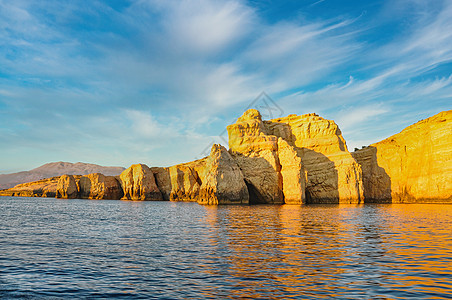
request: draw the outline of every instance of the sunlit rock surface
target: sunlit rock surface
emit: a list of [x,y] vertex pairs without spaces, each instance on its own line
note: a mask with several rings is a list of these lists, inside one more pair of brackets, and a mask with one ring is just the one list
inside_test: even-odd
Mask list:
[[0,191],[0,196],[11,196],[34,197],[55,197],[58,183],[59,179],[59,176],[40,180],[34,182],[19,184],[12,188]]
[[118,200],[123,197],[123,191],[120,183],[116,177],[112,176],[105,176],[99,173],[95,173],[82,176],[79,181],[79,197],[85,199],[111,199]]
[[190,162],[169,167],[157,167],[151,168],[155,175],[157,185],[162,193],[164,200],[177,201],[198,201],[198,198],[204,174],[205,163],[206,159],[197,160]]
[[149,167],[143,164],[134,164],[120,174],[121,185],[124,195],[121,199],[128,200],[163,200],[162,195],[156,184],[154,174]]
[[247,187],[245,183],[243,175],[235,160],[231,156],[224,146],[214,144],[212,147],[211,152],[206,161],[204,171],[203,179],[197,203],[210,205],[227,204],[249,204],[249,196]]
[[338,126],[334,121],[325,119],[315,114],[300,115],[289,115],[287,117],[264,121],[264,126],[267,133],[281,138],[294,148],[301,160],[303,166],[307,172],[306,193],[306,201],[309,203],[359,203],[363,201],[362,171],[360,166],[355,160],[347,149],[345,141]]
[[264,125],[260,113],[254,109],[249,109],[235,123],[227,127],[229,138],[229,146],[231,155],[236,161],[243,174],[249,190],[251,203],[259,203],[280,204],[284,203],[281,170],[278,154],[278,137],[266,134]]
[[305,192],[307,177],[306,171],[302,164],[301,159],[298,155],[297,151],[284,140],[282,138],[278,138],[278,156],[281,167],[281,174],[284,198],[284,203],[289,204],[300,204],[305,203]]
[[202,204],[260,204],[345,203],[380,202],[406,203],[417,202],[452,202],[452,111],[443,112],[406,128],[400,133],[351,154],[347,149],[345,141],[336,123],[313,114],[295,115],[264,121],[257,110],[252,109],[247,111],[233,124],[228,127],[230,151],[219,145],[214,145],[208,157],[190,162],[167,167],[150,168],[142,164],[133,165],[121,173],[119,178],[98,173],[86,175],[65,175],[17,185],[12,188],[0,191],[1,196],[15,196],[104,199],[196,201]]
[[390,202],[395,203],[418,202],[452,202],[452,109],[438,114],[408,127],[399,133],[365,148],[354,152],[353,155],[362,166],[365,198],[367,202]]
[[59,178],[56,190],[56,196],[57,198],[70,199],[74,199],[79,197],[79,192],[77,184],[75,179],[74,176],[70,175],[63,175]]

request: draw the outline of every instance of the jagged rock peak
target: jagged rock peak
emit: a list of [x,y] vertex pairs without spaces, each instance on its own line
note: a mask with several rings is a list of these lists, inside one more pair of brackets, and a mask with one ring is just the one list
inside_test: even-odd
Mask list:
[[262,117],[259,111],[255,109],[248,109],[248,110],[244,112],[242,116],[238,118],[237,122],[241,122],[249,120],[257,120],[262,121]]

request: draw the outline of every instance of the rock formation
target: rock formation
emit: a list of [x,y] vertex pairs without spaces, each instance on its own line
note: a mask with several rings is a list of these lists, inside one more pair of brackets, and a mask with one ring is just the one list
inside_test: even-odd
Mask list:
[[191,162],[163,168],[161,167],[155,167],[151,169],[155,176],[157,185],[161,192],[164,200],[177,201],[197,201],[204,174],[205,163],[206,159],[202,159]]
[[123,191],[119,182],[114,176],[105,176],[99,173],[95,173],[93,174],[89,174],[81,177],[79,181],[79,197],[85,199],[108,199],[119,200],[123,195]]
[[305,193],[307,177],[306,171],[302,164],[301,159],[295,149],[284,140],[282,138],[278,138],[278,156],[281,167],[281,173],[284,199],[284,203],[289,204],[300,204],[305,203]]
[[124,195],[122,199],[127,200],[163,200],[162,195],[156,184],[154,174],[147,165],[141,164],[136,164],[131,166],[120,174],[121,185]]
[[301,160],[302,164],[307,171],[306,194],[306,203],[359,203],[363,201],[363,196],[362,173],[361,168],[347,149],[345,141],[337,124],[333,121],[324,119],[315,114],[308,114],[300,116],[293,115],[264,122],[265,131],[270,134],[281,138],[294,148]]
[[50,178],[44,179],[33,182],[27,183],[19,184],[14,187],[10,189],[2,190],[0,192],[0,196],[11,196],[34,197],[55,197],[58,183],[60,177],[52,177]]
[[78,197],[79,193],[76,181],[73,175],[63,175],[59,178],[56,190],[56,196],[57,198],[70,199],[74,199]]
[[236,122],[228,127],[230,151],[219,145],[214,145],[209,156],[199,160],[167,167],[150,168],[142,164],[133,165],[122,172],[119,178],[98,173],[86,175],[65,175],[17,185],[13,188],[0,191],[2,196],[25,196],[71,198],[185,201],[196,201],[202,205],[258,203],[275,204],[388,202],[396,203],[417,202],[452,202],[452,111],[446,111],[408,127],[398,134],[353,153],[348,151],[340,130],[334,121],[324,119],[315,114],[295,115],[264,121],[257,110],[252,109],[245,112]]
[[401,132],[382,141],[371,145],[363,149],[354,152],[353,155],[361,166],[363,171],[364,195],[367,202],[389,202],[396,203],[419,202],[452,202],[452,111],[443,112],[408,127]]
[[230,153],[236,161],[244,176],[250,195],[250,203],[260,203],[283,204],[284,200],[282,188],[281,166],[279,162],[278,151],[278,137],[265,134],[264,125],[260,113],[254,109],[249,109],[235,123],[227,127],[229,138]]
[[248,190],[245,183],[243,175],[235,160],[231,156],[227,150],[222,145],[213,145],[211,151],[211,152],[206,161],[204,171],[204,179],[200,188],[198,203],[210,205],[227,204],[249,204],[249,197]]
[[257,203],[289,203],[296,204],[303,203],[305,198],[307,203],[360,203],[363,199],[362,175],[360,166],[348,151],[345,142],[337,125],[332,121],[324,119],[314,114],[299,116],[295,115],[263,122],[258,111],[251,109],[244,113],[235,124],[228,126],[230,151],[245,176],[252,198],[257,198]]
[[65,174],[68,175],[86,175],[94,173],[101,173],[110,176],[115,176],[120,174],[125,168],[121,167],[107,167],[94,164],[83,163],[79,162],[75,163],[63,162],[58,162],[48,163],[29,171],[24,171],[16,173],[6,174],[0,174],[0,189],[4,189],[13,187],[19,184],[31,182],[48,178],[60,176]]

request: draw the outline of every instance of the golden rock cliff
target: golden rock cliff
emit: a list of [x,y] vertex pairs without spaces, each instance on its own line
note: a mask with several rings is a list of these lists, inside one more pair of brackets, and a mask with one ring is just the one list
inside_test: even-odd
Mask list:
[[304,202],[311,203],[359,203],[363,201],[363,192],[361,167],[348,151],[345,142],[337,125],[332,121],[324,119],[314,114],[300,116],[292,115],[284,118],[262,121],[259,111],[251,109],[244,113],[235,124],[228,126],[229,140],[229,145],[231,153],[241,169],[248,184],[251,198],[258,198],[257,203],[278,203],[299,204]]
[[253,108],[245,112],[237,121],[236,123],[228,126],[227,129],[229,137],[229,146],[231,155],[236,161],[243,174],[250,193],[250,201],[253,203],[263,203],[280,204],[284,203],[281,170],[278,153],[278,137],[266,134],[263,121],[259,112]]
[[295,150],[301,162],[307,173],[306,192],[306,203],[359,203],[363,201],[362,171],[360,166],[355,160],[347,149],[345,141],[338,126],[334,121],[325,119],[315,114],[300,115],[289,115],[287,117],[264,121],[264,126],[267,133],[281,138]]
[[418,122],[406,128],[401,132],[382,141],[371,145],[363,149],[354,152],[353,155],[362,167],[365,198],[367,202],[390,202],[395,203],[418,202],[452,202],[452,109]]
[[141,164],[136,164],[131,166],[120,174],[121,185],[124,195],[122,199],[127,200],[163,200],[162,195],[156,184],[154,174],[147,165]]
[[203,179],[197,203],[210,205],[227,204],[249,204],[249,196],[247,187],[245,183],[243,175],[235,160],[231,156],[227,150],[221,145],[214,144],[212,147],[211,152],[206,161]]
[[204,171],[206,158],[182,164],[175,165],[170,167],[155,167],[151,169],[155,176],[157,185],[162,193],[164,200],[177,201],[198,201],[198,198],[202,182],[202,178],[204,175]]
[[374,202],[404,203],[409,202],[452,202],[452,111],[446,111],[408,127],[398,134],[353,153],[348,151],[340,130],[334,121],[324,119],[315,114],[295,115],[264,121],[257,110],[252,109],[247,111],[233,124],[228,127],[230,151],[219,145],[214,145],[208,157],[190,162],[167,167],[150,168],[142,164],[133,165],[121,173],[119,178],[98,173],[86,175],[65,175],[17,185],[13,188],[0,191],[0,195],[70,198],[146,200],[195,201],[201,204],[254,204],[351,203]]

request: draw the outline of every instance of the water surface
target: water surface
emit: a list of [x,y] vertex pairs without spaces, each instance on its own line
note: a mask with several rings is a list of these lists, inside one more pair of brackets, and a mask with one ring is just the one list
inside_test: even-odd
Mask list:
[[452,297],[452,206],[433,204],[343,205],[269,206],[230,206],[208,207],[194,203],[67,200],[44,198],[22,198],[0,197],[0,298],[148,298],[176,299],[197,298],[291,298],[406,299],[443,299]]

